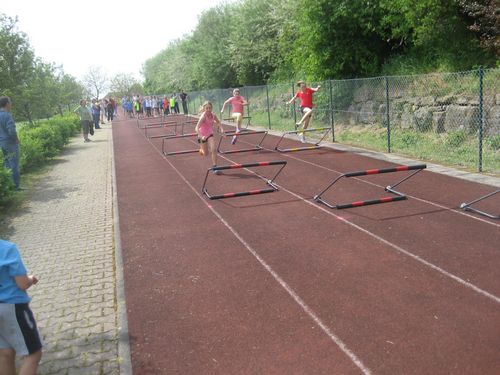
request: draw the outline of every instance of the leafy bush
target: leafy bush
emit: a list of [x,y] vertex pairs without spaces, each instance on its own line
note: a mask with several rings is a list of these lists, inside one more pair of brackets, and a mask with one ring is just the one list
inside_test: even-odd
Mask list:
[[497,136],[490,136],[492,137],[488,138],[487,143],[492,149],[496,151],[500,150],[500,135],[495,135]]
[[79,122],[74,115],[67,115],[62,117],[57,117],[38,122],[28,127],[23,127],[18,134],[20,139],[21,147],[20,168],[22,172],[38,167],[51,158],[56,156],[68,142],[69,138],[77,132],[79,128]]
[[4,161],[2,152],[0,152],[0,206],[7,202],[11,197],[13,193],[14,189],[14,185],[12,179],[11,171],[4,167]]
[[445,143],[448,146],[453,147],[457,147],[461,145],[466,141],[467,137],[466,133],[463,131],[458,131],[454,132],[450,132],[447,136]]
[[[53,157],[57,156],[73,135],[79,130],[80,126],[78,119],[74,115],[70,114],[61,117],[61,116],[19,127],[18,130],[18,136],[20,140],[20,171],[23,173],[41,166]],[[13,187],[11,172],[4,167],[3,159],[0,155],[0,206],[4,205],[12,195]]]
[[401,137],[401,141],[404,146],[405,147],[409,147],[414,146],[419,142],[420,138],[415,132],[404,132]]

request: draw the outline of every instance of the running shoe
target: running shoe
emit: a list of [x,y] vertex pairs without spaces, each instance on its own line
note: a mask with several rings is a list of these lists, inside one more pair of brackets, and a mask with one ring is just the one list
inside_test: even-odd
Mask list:
[[231,144],[234,145],[237,141],[237,134],[241,133],[240,132],[239,130],[236,130],[236,134],[232,137]]

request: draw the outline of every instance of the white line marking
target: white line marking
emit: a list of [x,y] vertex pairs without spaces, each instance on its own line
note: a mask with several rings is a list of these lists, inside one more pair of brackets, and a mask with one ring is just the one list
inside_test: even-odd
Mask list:
[[152,146],[171,167],[199,198],[221,222],[243,245],[272,276],[301,307],[304,312],[312,319],[333,342],[338,346],[365,375],[371,375],[372,373],[350,349],[346,346],[344,342],[333,333],[332,333],[330,329],[301,298],[265,261],[239,234],[230,224],[226,222],[223,218],[204,198],[170,161],[156,147],[149,139],[146,139]]

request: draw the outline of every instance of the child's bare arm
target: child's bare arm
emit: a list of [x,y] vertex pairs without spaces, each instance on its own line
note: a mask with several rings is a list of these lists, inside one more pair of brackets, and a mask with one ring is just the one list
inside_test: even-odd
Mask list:
[[297,97],[298,91],[292,98],[292,99],[287,102],[287,104],[291,104]]
[[14,278],[16,283],[19,288],[23,290],[27,290],[30,287],[38,282],[38,280],[35,276],[31,275],[24,275],[20,276],[17,276]]
[[221,110],[221,114],[224,113],[225,108],[227,104],[228,104],[231,99],[230,97],[229,99],[228,99],[224,102]]
[[195,127],[195,132],[198,133],[199,129],[199,127],[204,118],[204,114],[205,116],[204,112],[200,117]]
[[219,131],[222,135],[225,135],[224,129],[221,122],[215,114],[214,116],[214,120],[218,127]]
[[315,88],[312,88],[313,91],[316,92],[321,88],[321,85],[319,85]]

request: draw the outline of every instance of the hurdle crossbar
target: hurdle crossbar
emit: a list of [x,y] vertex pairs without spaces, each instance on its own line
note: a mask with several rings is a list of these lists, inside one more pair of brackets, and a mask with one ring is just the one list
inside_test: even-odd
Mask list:
[[166,142],[167,140],[184,138],[199,136],[198,135],[197,133],[191,133],[187,134],[179,135],[168,136],[164,136],[162,140],[162,153],[166,156],[185,154],[199,152],[199,148],[195,149],[190,149],[178,151],[172,151],[168,152],[166,148]]
[[[244,196],[261,194],[274,192],[279,190],[277,185],[273,182],[281,172],[286,165],[288,161],[270,161],[266,162],[259,162],[243,164],[236,164],[212,167],[207,170],[202,189],[203,194],[205,194],[208,198],[212,200]],[[281,165],[276,174],[270,179],[265,181],[271,188],[262,189],[258,189],[246,191],[225,193],[221,194],[213,195],[209,193],[206,187],[207,182],[210,172],[235,169],[248,168],[269,166],[273,166],[275,165]]]
[[[285,132],[280,138],[274,148],[274,150],[281,152],[289,152],[309,150],[318,149],[322,147],[321,144],[331,131],[331,127],[325,127],[321,128],[315,128],[299,130],[289,131]],[[320,130],[324,132],[322,136],[318,142],[314,143],[314,146],[309,146],[290,148],[279,148],[279,146],[283,140],[286,135],[302,133],[311,132],[320,132]]]
[[[420,165],[404,166],[400,166],[391,168],[379,169],[373,169],[360,171],[350,172],[341,175],[336,178],[325,188],[318,194],[314,198],[315,201],[323,204],[330,208],[342,209],[362,206],[378,204],[404,200],[408,198],[406,195],[398,191],[394,190],[394,188],[426,168],[426,164],[418,164]],[[330,203],[322,198],[322,195],[341,179],[344,178],[356,177],[370,175],[388,173],[400,172],[403,171],[415,171],[393,185],[385,187],[385,191],[395,194],[395,196],[383,197],[378,199],[358,201],[348,203],[338,204]]]
[[221,154],[228,154],[245,152],[252,151],[258,151],[262,150],[262,144],[264,140],[268,133],[265,129],[261,131],[244,131],[238,132],[234,131],[230,132],[226,132],[226,136],[231,137],[238,137],[250,135],[262,134],[262,136],[257,144],[250,148],[237,149],[233,150],[225,150],[221,149],[221,145],[224,137],[220,138],[217,148],[217,152]]
[[[179,135],[179,134],[184,135],[184,131],[185,125],[190,124],[197,123],[198,119],[189,119],[187,120],[182,122],[172,121],[168,122],[164,122],[162,127],[165,128],[174,128],[172,133],[153,136],[148,136],[147,133],[147,127],[145,130],[145,135],[149,138],[163,138],[163,137]],[[180,133],[178,133],[178,127],[182,128],[181,129]]]
[[492,192],[478,198],[472,201],[467,203],[467,202],[460,204],[460,208],[466,211],[471,211],[492,219],[500,219],[500,215],[495,215],[478,209],[474,207],[471,206],[476,203],[484,200],[500,192],[500,189],[497,190]]

